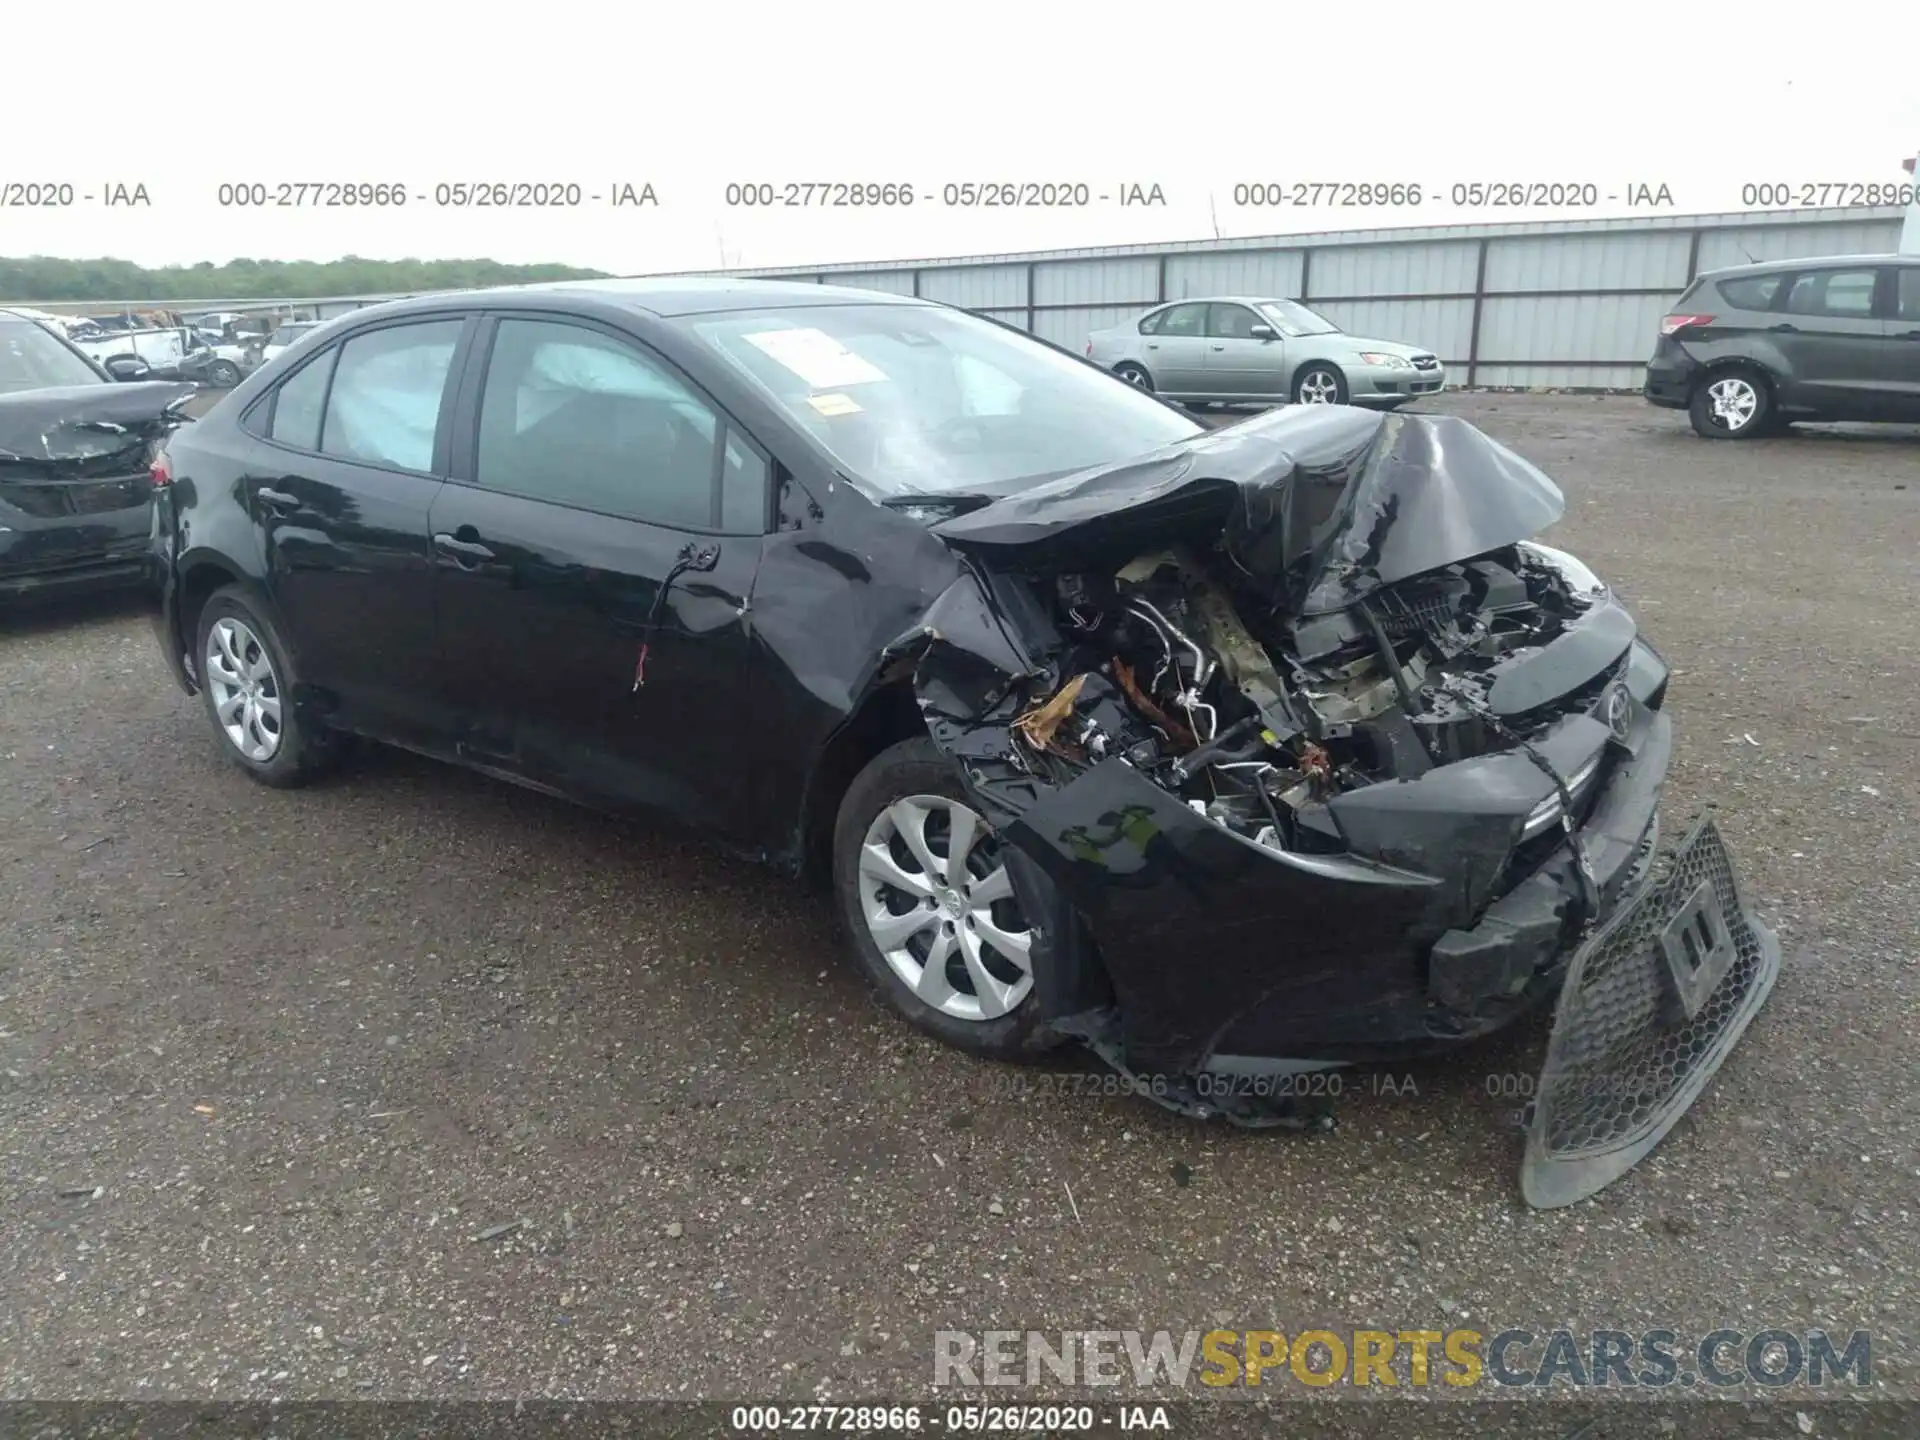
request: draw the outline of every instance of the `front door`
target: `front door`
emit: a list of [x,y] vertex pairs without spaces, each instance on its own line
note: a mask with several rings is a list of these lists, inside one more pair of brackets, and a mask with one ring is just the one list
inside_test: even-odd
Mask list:
[[571,318],[515,314],[490,319],[464,390],[453,478],[431,507],[436,611],[449,693],[466,717],[460,745],[467,759],[596,804],[667,811],[697,825],[740,837],[750,833],[747,763],[763,739],[750,685],[750,599],[767,528],[771,467],[767,456],[664,360],[616,331]]
[[452,314],[361,331],[315,355],[279,386],[243,474],[246,503],[264,537],[268,586],[301,679],[350,728],[430,748],[446,724],[438,703],[428,518],[446,466],[445,400],[466,317]]
[[1216,394],[1252,399],[1283,400],[1288,397],[1289,379],[1285,363],[1285,343],[1274,330],[1272,338],[1255,338],[1252,332],[1254,325],[1267,325],[1271,331],[1271,322],[1259,317],[1249,306],[1233,303],[1214,303],[1209,306],[1208,322],[1207,389]]

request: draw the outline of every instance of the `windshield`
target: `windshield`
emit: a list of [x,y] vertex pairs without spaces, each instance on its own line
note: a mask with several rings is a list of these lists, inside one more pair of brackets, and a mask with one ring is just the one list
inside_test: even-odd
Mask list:
[[918,305],[852,304],[692,317],[681,322],[727,359],[827,450],[856,483],[873,498],[966,491],[1109,464],[1205,433],[1202,425],[1088,364],[988,321],[956,311]]
[[1259,309],[1273,322],[1283,335],[1294,337],[1319,334],[1338,334],[1341,330],[1329,320],[1296,301],[1288,300],[1270,300],[1261,302]]
[[107,383],[87,362],[34,322],[0,319],[0,394],[44,388]]

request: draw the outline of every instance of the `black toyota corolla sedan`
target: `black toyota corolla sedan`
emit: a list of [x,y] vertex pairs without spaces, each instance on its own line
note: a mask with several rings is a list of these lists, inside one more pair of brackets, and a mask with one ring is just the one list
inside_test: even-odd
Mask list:
[[1078,1040],[1159,1103],[1249,1123],[1319,1124],[1342,1067],[1468,1041],[1559,997],[1522,1175],[1534,1204],[1565,1204],[1624,1172],[1672,1127],[1764,1002],[1779,963],[1775,939],[1742,903],[1727,852],[1709,821],[1663,852],[1656,809],[1671,750],[1666,667],[1609,588],[1577,559],[1536,540],[1564,509],[1548,477],[1460,419],[1293,407],[1215,431],[1061,349],[984,318],[906,297],[769,281],[668,280],[574,284],[418,298],[361,311],[310,332],[172,440],[157,466],[152,551],[161,645],[231,759],[267,784],[296,785],[322,770],[353,734],[390,742],[608,810],[665,812],[767,862],[829,881],[859,964],[904,1017],[945,1040],[1002,1059]]

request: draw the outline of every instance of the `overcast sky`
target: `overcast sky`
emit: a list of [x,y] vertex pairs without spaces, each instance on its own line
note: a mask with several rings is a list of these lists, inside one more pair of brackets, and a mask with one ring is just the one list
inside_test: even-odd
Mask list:
[[[571,263],[624,273],[939,256],[1173,239],[1555,217],[1565,210],[1459,210],[1450,187],[1477,182],[1593,183],[1602,203],[1580,215],[1628,214],[1633,186],[1668,187],[1677,213],[1741,209],[1746,184],[1901,183],[1900,160],[1920,149],[1920,6],[1835,3],[1783,6],[1421,4],[1397,5],[941,3],[621,6],[564,1],[455,8],[332,0],[180,5],[111,3],[9,6],[1,182],[69,182],[79,196],[143,182],[151,208],[0,209],[0,255],[114,256],[150,265],[207,260],[456,257]],[[657,207],[495,210],[436,207],[438,184],[497,180],[578,183],[584,196],[652,184]],[[919,197],[909,209],[729,208],[729,182],[910,183]],[[221,183],[395,182],[412,198],[400,209],[222,208]],[[1371,208],[1235,207],[1236,182],[1419,184],[1424,203]],[[940,204],[945,184],[987,181],[1086,182],[1093,205],[1068,209],[966,209]],[[1130,185],[1161,187],[1164,207],[1098,202]]]

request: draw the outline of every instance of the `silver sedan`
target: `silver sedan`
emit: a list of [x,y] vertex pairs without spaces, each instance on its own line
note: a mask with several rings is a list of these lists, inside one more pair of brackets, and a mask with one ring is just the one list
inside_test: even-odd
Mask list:
[[1349,404],[1391,409],[1417,396],[1436,394],[1445,387],[1445,369],[1434,353],[1403,343],[1352,336],[1296,300],[1252,297],[1208,297],[1167,303],[1132,322],[1094,333],[1087,342],[1086,355],[1128,381],[1170,399],[1184,402]]

